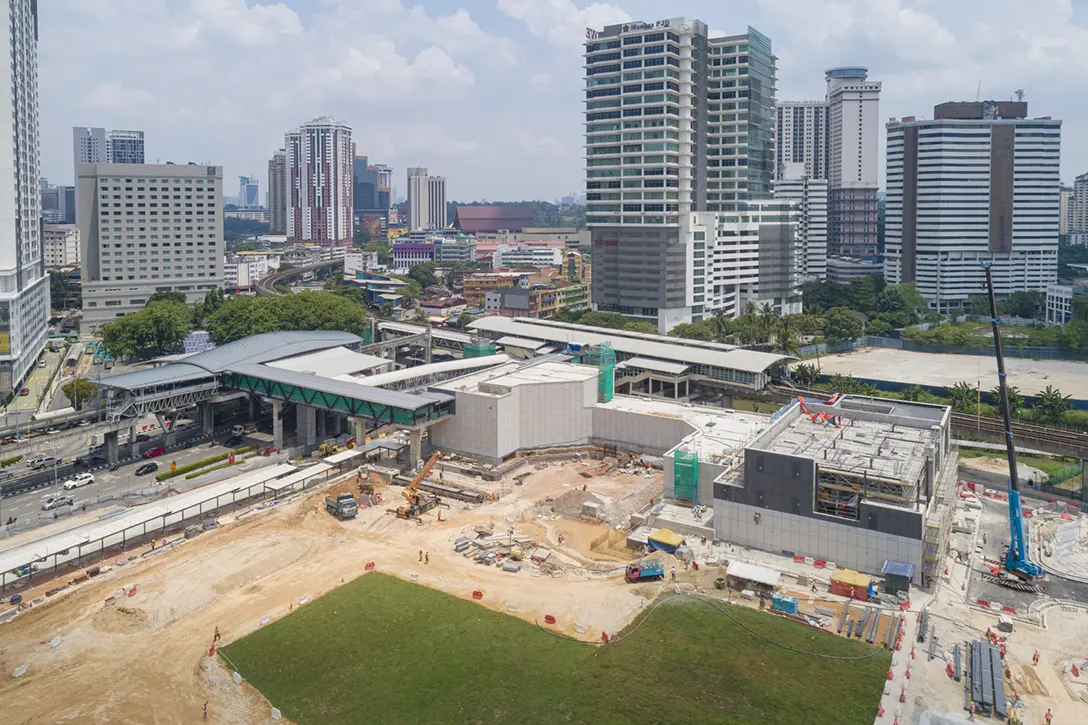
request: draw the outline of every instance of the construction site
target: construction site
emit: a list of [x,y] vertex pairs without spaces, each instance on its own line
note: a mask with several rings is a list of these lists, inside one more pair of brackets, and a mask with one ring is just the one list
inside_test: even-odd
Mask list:
[[[947,407],[852,395],[794,399],[770,416],[656,398],[615,394],[615,354],[605,344],[515,361],[484,345],[463,361],[378,374],[375,384],[420,387],[382,399],[393,405],[438,405],[425,417],[384,420],[340,450],[319,446],[256,460],[246,472],[143,507],[96,512],[0,542],[4,595],[0,616],[0,699],[9,722],[144,722],[152,710],[162,722],[191,722],[208,702],[216,722],[322,721],[262,664],[305,623],[315,643],[337,631],[331,611],[312,621],[304,613],[326,594],[377,572],[532,625],[516,636],[619,649],[652,635],[659,613],[691,602],[707,610],[690,621],[707,633],[729,630],[742,648],[767,646],[765,661],[796,670],[828,659],[854,691],[828,697],[840,703],[840,718],[806,716],[799,700],[733,721],[724,702],[697,715],[709,722],[794,722],[959,723],[975,713],[1015,722],[1040,722],[1049,707],[1060,722],[1088,722],[1083,666],[1088,584],[1078,580],[1088,556],[1080,511],[1057,503],[1040,504],[959,479]],[[339,396],[375,400],[387,390],[360,377],[327,386]],[[292,680],[332,683],[339,676],[336,662],[317,662]],[[240,666],[228,658],[248,642],[263,641]],[[750,624],[731,626],[733,610],[758,614]],[[249,364],[244,374],[295,379]],[[464,721],[430,711],[413,716],[430,721]],[[372,711],[344,721],[385,722]],[[617,721],[661,718],[632,712]],[[707,682],[711,692],[731,683]]]

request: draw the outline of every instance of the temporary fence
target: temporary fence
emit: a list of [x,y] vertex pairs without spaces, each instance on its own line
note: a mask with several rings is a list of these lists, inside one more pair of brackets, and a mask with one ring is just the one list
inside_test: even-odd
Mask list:
[[615,368],[616,358],[615,351],[610,343],[605,342],[598,345],[591,346],[585,355],[586,363],[599,367],[598,380],[598,402],[608,402],[612,400],[614,395]]

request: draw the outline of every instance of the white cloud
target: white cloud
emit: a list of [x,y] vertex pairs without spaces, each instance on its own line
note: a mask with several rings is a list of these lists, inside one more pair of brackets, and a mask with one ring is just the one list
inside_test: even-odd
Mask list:
[[296,35],[302,32],[302,25],[297,14],[283,3],[247,6],[247,0],[192,0],[190,8],[203,27],[241,46],[253,47],[271,43],[285,35]]
[[515,65],[521,61],[521,54],[517,44],[511,38],[494,36],[484,32],[465,8],[457,9],[453,14],[431,18],[422,7],[416,6],[406,12],[412,34],[429,41],[453,54],[474,54],[492,58],[503,63]]
[[497,8],[507,16],[524,22],[532,34],[545,39],[554,46],[565,49],[575,48],[584,42],[586,28],[600,29],[607,25],[629,21],[632,17],[620,7],[609,3],[594,2],[580,9],[572,0],[498,0]]

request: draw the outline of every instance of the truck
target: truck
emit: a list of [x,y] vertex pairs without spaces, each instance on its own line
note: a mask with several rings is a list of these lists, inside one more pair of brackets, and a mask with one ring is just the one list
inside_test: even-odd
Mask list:
[[636,582],[664,578],[664,570],[661,562],[655,559],[643,560],[627,565],[625,572],[625,577],[628,582]]
[[246,434],[256,432],[258,428],[257,423],[248,423],[244,424],[237,424],[232,427],[231,432],[232,436],[240,437]]
[[326,496],[325,501],[326,508],[328,512],[342,520],[353,518],[357,515],[358,509],[358,505],[354,496],[349,493],[342,493],[335,496]]

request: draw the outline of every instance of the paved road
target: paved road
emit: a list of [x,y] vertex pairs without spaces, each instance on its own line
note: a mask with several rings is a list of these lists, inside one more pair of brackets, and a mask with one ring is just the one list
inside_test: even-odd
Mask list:
[[[41,511],[41,500],[52,493],[61,491],[63,482],[75,473],[88,469],[74,468],[69,460],[63,465],[40,472],[30,472],[17,480],[22,484],[32,480],[47,483],[42,488],[0,500],[0,526],[13,516],[24,524],[32,520],[52,520],[54,513]],[[71,492],[75,500],[73,510],[79,510],[83,505],[94,506],[101,502],[122,497],[127,492],[157,486],[154,475],[136,476],[135,471],[145,460],[141,458],[123,460],[116,472],[104,468],[91,470],[96,482]],[[223,443],[227,436],[227,430],[220,430],[214,440],[196,443],[190,448],[182,447],[185,440],[202,436],[198,431],[178,434],[179,444],[153,460],[160,465],[159,473],[168,470],[171,462],[180,466],[230,450]],[[140,444],[145,448],[154,446],[155,442]],[[257,442],[248,439],[243,445]],[[22,468],[27,464],[17,464]]]
[[48,389],[49,384],[54,372],[63,363],[64,353],[59,351],[55,352],[47,349],[42,355],[48,363],[45,367],[34,367],[29,377],[22,387],[27,389],[31,392],[26,396],[16,395],[8,408],[9,412],[35,412]]

